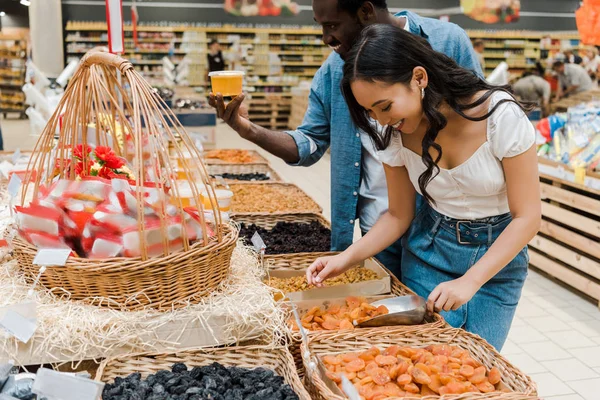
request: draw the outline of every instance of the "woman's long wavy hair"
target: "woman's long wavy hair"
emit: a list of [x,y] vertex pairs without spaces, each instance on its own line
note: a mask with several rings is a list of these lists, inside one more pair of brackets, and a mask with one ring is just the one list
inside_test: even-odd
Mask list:
[[[388,127],[382,132],[378,132],[368,113],[357,101],[351,89],[351,83],[356,80],[363,80],[369,82],[382,82],[390,85],[400,83],[408,85],[412,79],[414,68],[420,66],[426,70],[428,77],[428,83],[422,103],[424,114],[429,124],[422,142],[422,159],[427,169],[418,179],[420,191],[429,203],[435,203],[433,199],[427,192],[426,187],[439,172],[438,163],[442,156],[442,148],[435,141],[439,132],[447,125],[447,119],[438,109],[444,100],[459,116],[471,121],[481,121],[487,119],[502,103],[513,102],[526,111],[530,109],[530,105],[519,102],[513,97],[509,86],[495,86],[488,83],[472,72],[459,66],[454,60],[444,54],[434,51],[426,40],[389,24],[375,24],[367,27],[363,30],[359,39],[347,56],[344,67],[341,89],[349,107],[351,116],[355,124],[369,135],[378,151],[387,148],[394,133],[393,128]],[[476,117],[466,116],[465,111],[481,105],[495,92],[502,91],[511,94],[511,99],[502,99],[487,114]],[[472,102],[468,102],[480,91],[485,91],[484,95]],[[436,160],[430,155],[429,148],[434,148],[437,152]]]

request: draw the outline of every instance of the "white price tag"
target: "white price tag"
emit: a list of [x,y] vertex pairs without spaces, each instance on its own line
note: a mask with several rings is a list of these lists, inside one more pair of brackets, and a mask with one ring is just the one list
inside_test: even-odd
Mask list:
[[23,343],[27,343],[31,338],[35,332],[37,325],[36,321],[27,318],[12,309],[8,309],[0,321],[0,325],[13,336]]
[[46,266],[65,266],[66,262],[70,255],[72,250],[70,249],[39,249],[33,261],[33,265]]
[[10,180],[7,189],[9,194],[13,199],[17,196],[21,186],[22,182],[21,178],[17,175],[18,174],[13,173]]
[[261,253],[266,249],[266,246],[262,238],[259,234],[258,232],[255,232],[251,239],[251,241],[256,251],[256,252]]
[[223,177],[224,176],[218,175],[215,176],[218,184],[226,188],[226,189],[230,189],[229,185],[227,183]]
[[40,368],[37,372],[32,391],[40,397],[45,397],[49,400],[96,400],[100,398],[104,387],[104,383],[85,378],[75,375],[63,373],[44,368]]
[[5,160],[1,163],[0,164],[0,173],[5,177],[3,178],[8,179],[11,171],[14,169],[14,165],[9,162]]
[[342,382],[342,389],[344,393],[345,393],[349,400],[360,400],[360,396],[356,388],[342,372],[341,378]]
[[19,148],[17,148],[14,153],[12,157],[12,160],[13,164],[17,164],[17,162],[21,157],[21,152]]
[[198,151],[203,152],[204,150],[204,148],[202,142],[200,140],[196,140],[195,143],[195,145],[198,150]]

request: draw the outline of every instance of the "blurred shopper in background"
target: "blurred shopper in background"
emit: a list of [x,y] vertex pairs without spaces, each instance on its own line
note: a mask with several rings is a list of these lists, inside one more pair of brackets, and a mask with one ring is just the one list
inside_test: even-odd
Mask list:
[[513,86],[513,92],[520,100],[537,104],[542,111],[543,116],[547,116],[549,113],[549,106],[551,94],[551,87],[550,83],[540,76],[539,76],[537,70],[534,72],[525,72],[522,76]]
[[587,91],[593,89],[593,83],[587,72],[582,66],[575,64],[567,64],[562,61],[556,61],[553,65],[553,69],[558,76],[559,84],[555,99],[558,100],[567,96]]

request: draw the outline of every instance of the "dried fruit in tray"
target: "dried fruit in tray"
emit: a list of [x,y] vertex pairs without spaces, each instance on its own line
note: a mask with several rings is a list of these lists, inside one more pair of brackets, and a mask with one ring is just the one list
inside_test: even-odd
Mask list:
[[259,161],[255,155],[246,150],[232,149],[221,149],[217,150],[209,150],[204,153],[204,159],[217,159],[222,161],[226,163],[231,163],[240,164],[253,163]]
[[320,206],[301,190],[293,185],[265,184],[230,184],[231,189],[234,193],[232,207],[233,212],[237,213],[286,212],[292,213],[299,212],[320,212]]
[[[356,283],[366,281],[375,280],[379,278],[376,272],[367,268],[361,267],[355,267],[334,278],[325,281],[323,286],[335,286]],[[268,285],[285,293],[290,293],[308,290],[314,288],[314,286],[309,286],[306,280],[305,274],[286,278],[269,277],[266,281]]]
[[105,385],[102,396],[103,400],[132,399],[223,399],[265,399],[298,400],[298,396],[288,384],[284,383],[284,379],[270,370],[263,368],[252,369],[236,367],[226,367],[218,363],[190,369],[183,363],[173,364],[171,371],[162,370],[143,379],[140,373],[134,373],[124,378],[117,377],[114,383]]
[[488,369],[470,356],[469,352],[459,347],[442,344],[419,348],[391,346],[382,351],[377,347],[361,352],[327,355],[321,358],[327,377],[335,382],[341,388],[341,374],[345,375],[354,385],[363,399],[382,399],[394,396],[400,397],[413,394],[424,395],[439,395],[473,393],[487,393],[501,390],[501,373],[496,367]]
[[330,250],[331,238],[331,230],[321,224],[317,221],[313,221],[309,223],[285,222],[278,222],[272,229],[266,229],[253,224],[249,225],[244,224],[240,224],[240,237],[245,239],[249,245],[253,235],[258,232],[266,245],[266,254],[285,254],[309,252],[326,252]]
[[[49,188],[40,187],[39,196],[28,205],[15,207],[15,217],[21,236],[39,248],[71,248],[76,255],[89,258],[134,257],[140,256],[144,244],[150,257],[164,254],[165,248],[169,253],[183,249],[185,238],[191,243],[203,239],[205,229],[208,238],[214,236],[214,226],[207,222],[204,226],[196,208],[179,208],[171,203],[170,188],[154,182],[146,182],[139,188],[145,199],[140,205],[136,194],[138,189],[125,160],[117,157],[110,148],[101,146],[95,147],[78,145],[73,150],[74,163],[68,162],[69,173],[74,173],[77,180],[55,179]],[[143,235],[140,230],[137,218],[140,206],[144,211]],[[206,221],[214,220],[210,212],[205,212]],[[83,167],[85,158],[87,167]],[[166,238],[162,232],[167,232]]]
[[[384,306],[375,307],[368,303],[367,299],[363,297],[355,297],[351,296],[346,298],[346,305],[342,306],[335,304],[324,309],[320,307],[314,307],[301,317],[301,322],[303,327],[312,331],[319,330],[343,330],[354,329],[354,321],[360,323],[380,315],[388,314],[389,310]],[[291,319],[292,329],[299,330],[296,321]],[[382,360],[382,363],[389,362],[389,360]]]

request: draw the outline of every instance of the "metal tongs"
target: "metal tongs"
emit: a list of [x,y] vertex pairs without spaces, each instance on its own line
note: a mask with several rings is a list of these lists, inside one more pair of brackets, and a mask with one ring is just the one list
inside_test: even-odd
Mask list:
[[415,325],[423,323],[426,313],[426,300],[420,296],[414,295],[408,295],[385,299],[371,303],[372,306],[377,307],[383,305],[389,310],[389,314],[380,315],[359,323],[355,322],[354,326],[362,328],[367,327],[377,327],[399,325]]

